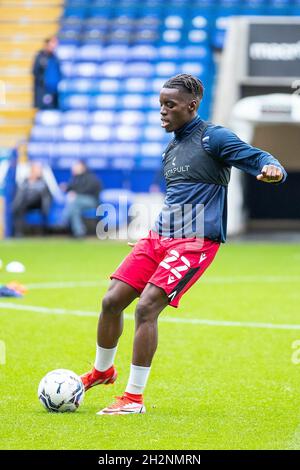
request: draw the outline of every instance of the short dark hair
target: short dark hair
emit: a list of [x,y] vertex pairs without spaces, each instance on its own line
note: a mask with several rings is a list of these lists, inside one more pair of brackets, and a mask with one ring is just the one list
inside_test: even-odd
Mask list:
[[57,37],[58,36],[54,35],[50,37],[48,37],[44,40],[44,44],[47,45],[48,45],[51,40]]
[[191,75],[187,74],[180,74],[170,78],[164,83],[163,88],[169,88],[182,89],[191,94],[197,99],[201,101],[204,92],[204,88],[203,84],[201,80]]

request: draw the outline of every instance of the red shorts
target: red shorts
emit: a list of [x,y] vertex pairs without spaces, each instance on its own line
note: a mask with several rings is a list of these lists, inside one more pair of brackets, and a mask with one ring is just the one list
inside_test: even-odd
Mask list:
[[174,307],[178,307],[179,302],[184,293],[197,281],[211,263],[215,256],[220,244],[209,239],[178,239],[162,237],[155,232],[150,231],[147,237],[141,239],[134,247],[131,252],[123,261],[117,269],[111,276],[111,279],[118,279],[130,285],[141,294],[147,283],[153,284],[164,290],[169,299],[169,304]]

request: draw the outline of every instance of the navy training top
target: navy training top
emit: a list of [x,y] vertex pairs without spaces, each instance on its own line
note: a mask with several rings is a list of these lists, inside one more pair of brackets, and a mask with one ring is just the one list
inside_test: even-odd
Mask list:
[[280,168],[284,175],[280,183],[286,181],[287,173],[277,159],[267,152],[252,146],[244,142],[229,129],[203,121],[198,115],[194,119],[175,132],[175,136],[168,145],[163,155],[163,170],[167,188],[166,195],[163,208],[156,221],[153,230],[162,236],[174,238],[197,237],[205,237],[220,242],[225,242],[226,238],[227,218],[227,188],[230,178],[231,167],[233,166],[256,177],[261,171],[264,165],[272,164]]

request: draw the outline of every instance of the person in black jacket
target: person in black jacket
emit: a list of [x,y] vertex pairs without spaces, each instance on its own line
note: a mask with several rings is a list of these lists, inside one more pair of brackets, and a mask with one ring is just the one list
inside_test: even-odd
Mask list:
[[45,39],[43,49],[38,52],[34,61],[32,71],[34,79],[34,107],[40,109],[56,109],[58,106],[58,84],[61,78],[60,64],[55,52],[58,42],[56,37]]
[[47,219],[47,215],[48,215],[52,199],[51,195],[46,182],[43,177],[43,167],[38,161],[31,164],[29,175],[18,187],[12,205],[12,209],[14,228],[14,233],[15,237],[22,237],[24,233],[24,217],[27,212],[34,209],[40,209],[43,217],[43,230],[46,231]]
[[73,236],[80,239],[86,235],[86,228],[82,216],[84,211],[88,209],[96,209],[99,203],[99,194],[101,190],[101,183],[97,176],[89,171],[84,161],[77,161],[72,167],[72,177],[69,183],[63,188],[67,193],[67,202],[63,214],[63,225],[69,225]]

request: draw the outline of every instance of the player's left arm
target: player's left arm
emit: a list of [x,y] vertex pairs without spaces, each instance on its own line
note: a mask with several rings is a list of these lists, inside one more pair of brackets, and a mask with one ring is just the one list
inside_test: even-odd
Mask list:
[[252,146],[241,140],[238,136],[228,129],[220,126],[208,127],[202,141],[206,151],[214,157],[221,160],[228,165],[236,167],[256,177],[259,181],[276,184],[284,182],[287,176],[286,171],[277,159],[269,153]]

